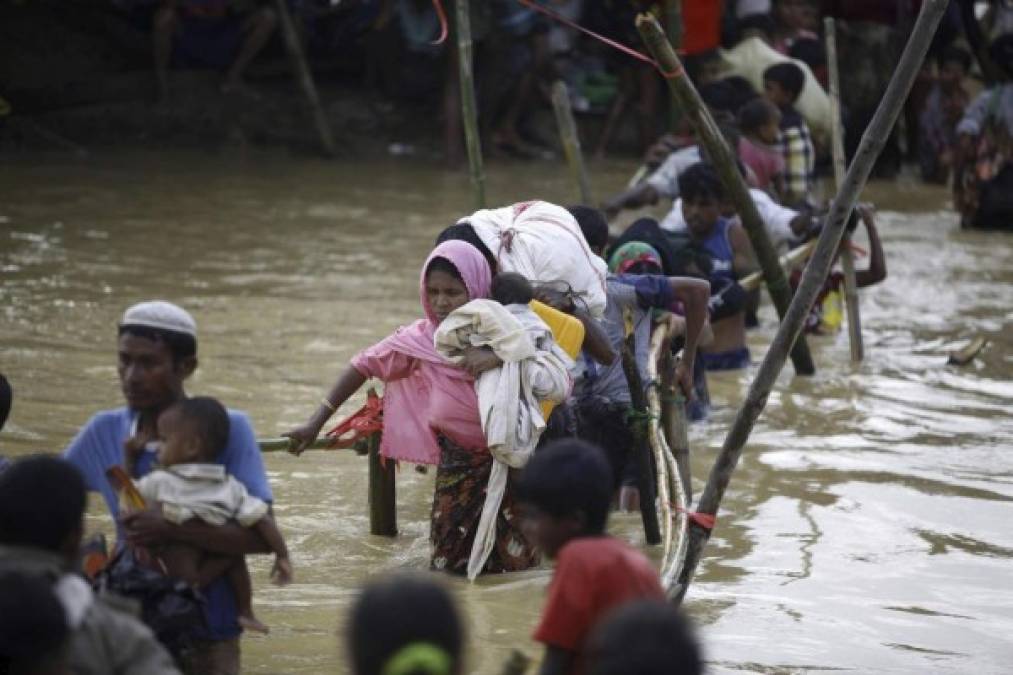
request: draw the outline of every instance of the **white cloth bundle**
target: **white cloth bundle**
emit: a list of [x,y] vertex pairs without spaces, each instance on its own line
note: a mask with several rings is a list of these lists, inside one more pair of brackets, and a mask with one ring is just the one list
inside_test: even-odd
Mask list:
[[474,580],[482,570],[495,544],[496,519],[505,493],[509,468],[521,468],[527,463],[545,426],[539,405],[540,400],[562,402],[569,393],[572,384],[569,372],[574,363],[555,342],[547,325],[525,305],[504,306],[492,300],[474,300],[452,312],[439,326],[434,337],[436,350],[453,362],[459,362],[466,348],[488,346],[503,362],[502,366],[482,373],[475,382],[483,430],[494,461],[491,471],[484,504],[468,564],[468,578]]
[[565,208],[543,201],[521,202],[500,209],[480,210],[458,222],[471,225],[479,237],[497,259],[500,272],[518,272],[531,282],[544,283],[561,281],[568,283],[595,318],[601,318],[606,302],[606,282],[607,266],[603,260],[592,253],[575,219]]

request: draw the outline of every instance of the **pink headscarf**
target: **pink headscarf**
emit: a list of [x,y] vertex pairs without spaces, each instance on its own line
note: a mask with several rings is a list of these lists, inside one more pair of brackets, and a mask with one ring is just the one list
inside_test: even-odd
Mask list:
[[428,257],[420,275],[420,299],[426,317],[398,330],[383,342],[387,347],[421,362],[412,376],[389,380],[385,386],[384,409],[384,430],[380,450],[384,456],[413,462],[438,463],[440,451],[432,424],[437,426],[457,443],[484,446],[473,378],[464,370],[446,361],[434,348],[434,334],[438,322],[427,300],[425,272],[435,258],[445,258],[457,269],[468,291],[469,300],[489,297],[492,274],[487,261],[477,248],[463,241],[447,241],[437,246]]
[[449,261],[459,272],[468,292],[469,300],[488,298],[491,285],[491,273],[488,262],[477,248],[465,241],[451,240],[439,244],[430,254],[420,272],[420,301],[426,318],[418,321],[397,331],[393,337],[393,341],[397,350],[410,356],[437,364],[446,365],[456,371],[461,371],[456,366],[449,366],[444,358],[437,353],[434,344],[434,332],[439,323],[429,305],[426,290],[426,272],[435,258],[443,258]]

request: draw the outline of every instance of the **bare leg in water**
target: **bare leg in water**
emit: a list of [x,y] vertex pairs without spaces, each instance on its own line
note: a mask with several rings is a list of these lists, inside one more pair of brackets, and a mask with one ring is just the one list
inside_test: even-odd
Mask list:
[[172,51],[172,40],[179,26],[178,11],[174,2],[168,2],[158,7],[153,18],[152,43],[157,92],[157,101],[165,103],[169,98],[168,72]]
[[224,574],[235,594],[237,604],[238,622],[244,629],[267,634],[270,628],[255,617],[252,607],[252,582],[244,556],[232,556],[210,555],[192,546],[172,544],[158,552],[168,576],[181,579],[202,590]]
[[261,7],[247,18],[243,25],[244,38],[237,57],[227,72],[222,88],[225,93],[244,89],[243,76],[246,69],[255,56],[261,51],[276,28],[278,19],[274,10],[268,7]]

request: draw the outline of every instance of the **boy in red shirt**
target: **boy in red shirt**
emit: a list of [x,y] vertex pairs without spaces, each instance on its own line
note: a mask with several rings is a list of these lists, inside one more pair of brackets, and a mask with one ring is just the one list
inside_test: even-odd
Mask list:
[[539,675],[559,675],[582,672],[585,639],[600,619],[611,610],[632,600],[664,597],[655,568],[642,554],[623,542],[605,535],[605,528],[612,497],[612,476],[608,461],[600,448],[577,439],[563,439],[547,446],[535,454],[522,473],[517,488],[524,515],[524,531],[529,540],[557,562],[541,622],[533,637],[547,646]]

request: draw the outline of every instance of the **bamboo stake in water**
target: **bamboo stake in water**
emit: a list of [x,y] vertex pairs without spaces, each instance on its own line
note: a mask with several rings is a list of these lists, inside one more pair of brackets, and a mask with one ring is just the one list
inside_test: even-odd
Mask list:
[[327,155],[332,156],[336,154],[336,149],[334,137],[319,97],[317,89],[310,70],[305,58],[300,40],[287,4],[286,0],[276,0],[276,9],[283,39],[291,60],[293,69],[312,111],[316,127],[324,150]]
[[[788,312],[782,322],[724,442],[697,507],[697,512],[715,515],[754,424],[763,409],[793,341],[801,331],[805,319],[830,270],[846,224],[847,218],[864,186],[898,116],[927,52],[937,26],[948,4],[948,0],[925,0],[911,36],[872,120],[863,136],[855,158],[832,204],[814,254],[807,267]],[[676,603],[681,602],[692,579],[704,546],[709,538],[710,531],[693,522],[690,527],[690,540],[685,565],[670,595]]]
[[[292,445],[292,440],[285,437],[273,438],[258,439],[257,443],[260,448],[261,452],[271,452],[288,451]],[[325,436],[320,436],[309,444],[305,449],[310,450],[329,449],[333,442],[332,438]]]
[[397,536],[396,500],[395,461],[384,461],[379,451],[381,433],[377,432],[371,435],[368,442],[369,479],[368,496],[370,519],[370,534],[384,536]]
[[473,47],[469,11],[469,0],[456,0],[457,53],[459,69],[459,85],[462,109],[462,119],[465,135],[472,189],[476,209],[485,208],[485,181],[479,132],[473,73]]
[[[836,187],[839,191],[846,175],[846,160],[843,141],[843,127],[841,115],[839,77],[839,65],[837,60],[835,26],[834,19],[828,16],[824,21],[825,36],[829,74],[832,134],[832,149]],[[864,351],[853,253],[850,247],[850,235],[845,231],[842,241],[841,261],[844,272],[844,284],[851,358],[855,363],[864,359]]]
[[[663,71],[670,74],[666,78],[675,106],[692,120],[699,142],[706,150],[722,182],[726,193],[731,199],[753,246],[770,295],[782,322],[791,300],[791,291],[765,227],[738,167],[736,156],[726,143],[713,118],[686,74],[680,61],[655,18],[649,14],[639,14],[636,25],[648,49]],[[796,374],[811,375],[816,371],[805,338],[800,335],[794,343],[791,355]]]
[[623,368],[629,388],[631,400],[631,408],[641,419],[632,422],[634,447],[638,469],[638,484],[641,515],[645,533],[645,541],[652,546],[663,542],[656,507],[657,494],[654,485],[655,468],[651,456],[652,450],[648,437],[649,429],[642,419],[648,414],[644,387],[636,361],[632,334],[624,343],[621,355]]
[[583,158],[579,137],[570,102],[569,94],[565,83],[558,79],[552,86],[552,99],[556,120],[567,161],[579,190],[579,196],[582,203],[589,205],[593,204],[589,181]]

